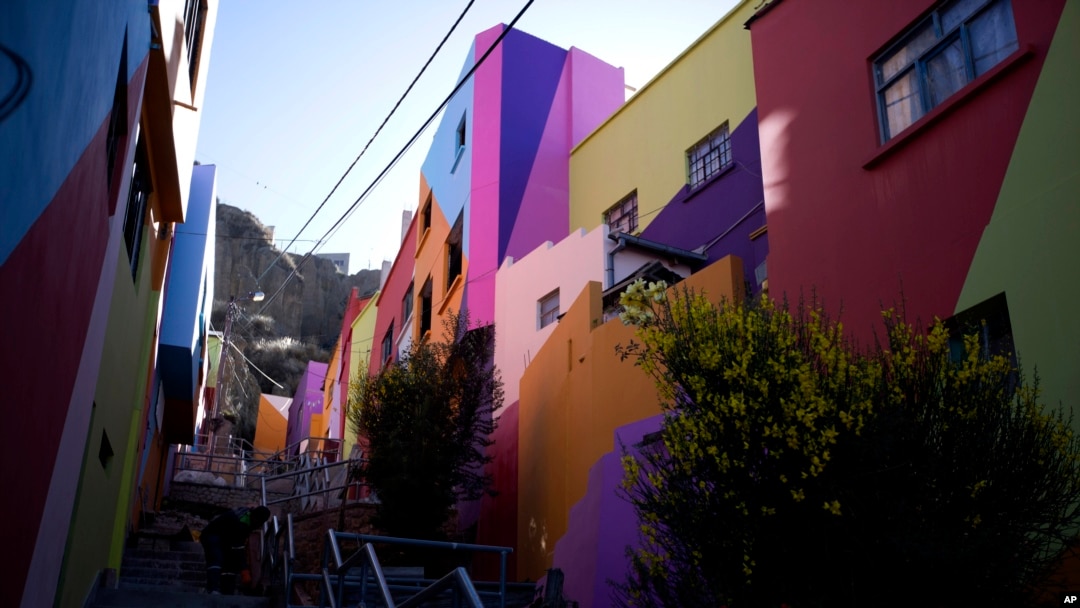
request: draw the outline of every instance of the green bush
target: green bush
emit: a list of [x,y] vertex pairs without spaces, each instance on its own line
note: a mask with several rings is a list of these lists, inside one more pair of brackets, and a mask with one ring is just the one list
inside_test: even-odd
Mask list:
[[628,579],[615,585],[615,597],[623,606],[881,606],[1026,605],[1042,587],[1064,544],[1075,536],[1079,520],[1075,499],[1080,491],[1080,445],[1059,410],[1049,412],[1037,401],[1037,379],[1029,385],[1008,358],[985,356],[974,338],[965,339],[962,359],[952,361],[946,329],[940,322],[923,333],[886,310],[887,341],[861,352],[844,339],[843,328],[811,303],[790,309],[765,299],[716,305],[689,291],[669,299],[665,285],[636,283],[623,294],[624,322],[637,324],[637,341],[619,351],[655,377],[665,411],[660,440],[637,451],[624,450],[624,494],[638,513],[642,545],[630,551]]
[[467,315],[450,313],[445,324],[445,341],[437,342],[422,341],[414,344],[406,357],[387,365],[378,375],[361,378],[351,386],[348,416],[354,431],[367,438],[369,448],[364,476],[380,501],[374,524],[385,534],[412,538],[439,539],[457,501],[474,500],[491,491],[491,477],[483,471],[490,458],[486,453],[495,424],[493,414],[502,406],[503,394],[500,377],[493,365],[494,327],[470,329]]

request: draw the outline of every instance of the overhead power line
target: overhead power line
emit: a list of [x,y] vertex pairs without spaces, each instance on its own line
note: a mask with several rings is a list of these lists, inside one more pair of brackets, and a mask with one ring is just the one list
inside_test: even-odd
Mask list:
[[[297,233],[293,240],[282,251],[287,251],[316,217],[365,153],[421,77],[465,16],[473,4],[475,0],[470,0],[456,20],[417,74],[360,152],[341,176],[324,199]],[[261,281],[282,256],[278,256],[260,276],[257,281]]]
[[479,68],[494,50],[509,33],[535,0],[529,0],[466,74],[462,78],[449,94],[380,173],[362,192],[359,196],[342,215],[319,240],[318,244],[300,260],[275,292],[265,300],[259,314],[265,311],[268,307],[284,289],[288,283],[323,244],[329,235],[337,230],[367,197],[419,138],[458,92]]

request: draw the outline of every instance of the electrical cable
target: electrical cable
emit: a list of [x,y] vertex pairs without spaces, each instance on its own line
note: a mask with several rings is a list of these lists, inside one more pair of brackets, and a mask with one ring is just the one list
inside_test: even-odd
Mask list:
[[[529,0],[467,73],[462,78],[447,97],[428,118],[390,162],[321,238],[320,243],[324,242],[329,235],[337,230],[351,215],[419,138],[457,93],[479,68],[516,24],[535,0]],[[284,289],[287,284],[297,273],[303,265],[323,245],[319,244],[300,260],[281,285],[265,302],[259,313],[263,312]]]
[[[382,130],[421,77],[465,16],[473,4],[475,0],[469,0],[466,6],[409,85],[360,152],[306,222],[297,233],[293,240],[282,251],[287,251],[303,232],[309,226],[331,197],[337,190]],[[258,279],[260,282],[279,260],[274,260]]]

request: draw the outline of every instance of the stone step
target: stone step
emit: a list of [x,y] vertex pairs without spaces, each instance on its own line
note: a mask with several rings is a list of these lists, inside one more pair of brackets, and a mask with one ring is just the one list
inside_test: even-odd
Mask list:
[[205,569],[201,567],[198,569],[190,569],[184,570],[178,569],[150,568],[122,568],[120,575],[120,580],[133,579],[143,579],[148,580],[163,581],[171,583],[175,581],[194,584],[200,584],[205,581],[206,573]]
[[271,608],[270,598],[229,595],[209,595],[199,592],[186,592],[153,586],[123,585],[118,589],[100,589],[92,608],[259,608]]

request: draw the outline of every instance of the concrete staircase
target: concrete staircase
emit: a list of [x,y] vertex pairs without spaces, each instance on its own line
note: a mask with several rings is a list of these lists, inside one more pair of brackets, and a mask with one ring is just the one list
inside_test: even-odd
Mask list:
[[125,550],[116,588],[100,588],[91,608],[272,608],[271,598],[234,595],[209,595],[205,593],[205,562],[201,544],[193,541],[182,527],[188,523],[181,523],[179,530],[175,529],[177,520],[166,520],[139,533],[131,546]]

